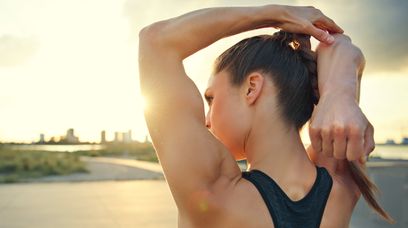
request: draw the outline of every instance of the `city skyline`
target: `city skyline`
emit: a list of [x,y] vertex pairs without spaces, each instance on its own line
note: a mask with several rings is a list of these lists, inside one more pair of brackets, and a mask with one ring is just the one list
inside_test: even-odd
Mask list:
[[[46,137],[44,133],[39,133],[39,139],[29,142],[7,141],[2,141],[0,138],[0,143],[15,143],[32,144],[53,143],[62,144],[67,143],[65,144],[86,143],[99,143],[101,144],[113,142],[121,142],[126,143],[138,141],[136,142],[148,142],[151,140],[149,134],[145,135],[144,140],[133,139],[132,134],[132,130],[130,130],[123,132],[116,131],[112,132],[111,137],[107,137],[107,131],[103,130],[99,132],[99,140],[93,141],[87,141],[81,140],[79,135],[74,133],[74,129],[70,127],[67,131],[66,135],[57,135],[59,136],[54,135]],[[376,144],[386,144],[390,145],[394,144],[399,145],[408,145],[408,136],[404,135],[400,138],[388,138],[384,141],[376,141]],[[309,142],[303,140],[304,143],[308,144]]]
[[[28,144],[70,144],[93,143],[100,143],[100,144],[116,142],[122,143],[141,142],[150,142],[149,137],[147,134],[143,140],[139,140],[133,139],[132,134],[132,130],[125,131],[120,132],[118,131],[112,132],[111,137],[109,137],[106,130],[102,130],[99,134],[100,136],[99,140],[93,141],[87,141],[81,140],[79,134],[75,134],[75,130],[73,128],[69,128],[64,135],[55,135],[47,136],[43,133],[40,133],[37,139]],[[13,141],[5,142],[0,139],[0,143],[29,143],[27,142],[15,142]]]
[[[148,133],[143,116],[143,107],[149,104],[140,94],[137,62],[138,44],[138,33],[141,28],[158,20],[176,16],[194,9],[217,6],[228,6],[233,3],[223,0],[197,1],[178,0],[177,4],[172,1],[107,0],[103,1],[92,0],[84,1],[41,0],[35,1],[5,0],[0,2],[0,95],[0,141],[19,142],[29,143],[38,139],[39,134],[43,133],[46,137],[60,134],[65,129],[74,128],[80,135],[81,141],[99,141],[99,131],[105,130],[109,132],[132,130],[134,139],[143,141]],[[376,130],[374,135],[376,142],[381,143],[389,139],[398,140],[408,135],[408,46],[405,41],[408,36],[406,7],[407,1],[396,0],[391,4],[379,0],[345,1],[335,0],[330,2],[318,1],[312,4],[336,21],[362,50],[366,58],[367,62],[362,81],[360,103],[361,108]],[[205,90],[213,61],[223,51],[238,41],[246,37],[258,34],[270,33],[277,30],[263,29],[242,34],[224,39],[185,60],[186,72],[195,83],[202,94]],[[310,5],[309,1],[234,0],[234,6],[272,4]],[[309,142],[306,127],[301,136],[305,143]],[[109,140],[115,136],[108,135]],[[313,40],[314,47],[318,44]]]

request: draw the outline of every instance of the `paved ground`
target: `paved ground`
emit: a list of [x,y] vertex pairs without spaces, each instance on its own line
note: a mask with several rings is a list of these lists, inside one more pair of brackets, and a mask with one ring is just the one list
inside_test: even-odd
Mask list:
[[399,162],[391,166],[381,166],[381,164],[371,165],[368,171],[371,178],[379,188],[381,194],[379,199],[380,203],[384,208],[397,222],[395,225],[388,224],[383,221],[369,209],[364,200],[361,198],[354,211],[350,227],[353,228],[367,227],[372,228],[408,228],[408,162],[403,163]]
[[[162,178],[159,165],[155,164],[133,161],[102,159],[87,159],[89,167],[94,171],[81,177],[73,175],[66,176],[62,179],[44,179],[41,181],[50,181],[54,183],[33,183],[0,185],[0,227],[10,228],[19,227],[63,228],[67,227],[96,227],[100,228],[109,227],[123,227],[164,228],[177,227],[177,211],[170,192],[166,183]],[[408,227],[408,162],[391,162],[373,163],[369,162],[369,174],[376,183],[382,193],[381,203],[388,212],[397,220],[397,224],[393,226],[387,225],[369,210],[362,199],[357,206],[350,227],[355,228],[369,227],[373,228],[388,227],[397,228]],[[105,181],[82,182],[54,182],[57,181],[83,181],[91,176]],[[132,180],[123,181],[127,179],[145,179],[148,175],[156,177],[160,180]],[[122,181],[106,181],[112,179],[122,179]]]
[[0,185],[0,227],[9,228],[24,227],[37,228],[94,228],[125,228],[132,227],[155,228],[164,228],[177,227],[177,210],[165,181],[161,180],[139,180],[137,181],[114,181],[92,182],[52,183],[39,183]]

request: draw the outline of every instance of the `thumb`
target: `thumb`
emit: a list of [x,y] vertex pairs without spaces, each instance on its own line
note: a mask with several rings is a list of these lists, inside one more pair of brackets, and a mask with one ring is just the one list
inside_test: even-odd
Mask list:
[[368,155],[363,155],[358,159],[360,160],[358,160],[361,165],[365,165],[368,159]]
[[374,133],[374,128],[371,123],[368,122],[368,125],[365,131],[364,136],[364,150],[363,154],[359,159],[360,164],[365,164],[367,161],[370,153],[372,153],[375,148]]

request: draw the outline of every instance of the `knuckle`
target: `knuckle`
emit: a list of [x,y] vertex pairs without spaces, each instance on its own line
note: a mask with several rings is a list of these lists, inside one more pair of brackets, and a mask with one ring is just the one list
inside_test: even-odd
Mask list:
[[314,27],[311,23],[304,21],[306,22],[302,22],[301,25],[302,30],[311,32],[311,30],[312,32]]
[[351,42],[352,41],[350,37],[351,36],[345,35],[344,34],[345,39]]
[[343,136],[345,132],[345,129],[343,125],[339,125],[337,124],[333,126],[333,131],[336,136]]
[[329,128],[322,128],[321,133],[323,137],[330,137],[331,133],[331,129]]
[[322,130],[318,127],[314,126],[311,125],[309,128],[309,132],[312,134],[320,134],[320,130]]
[[355,138],[363,137],[364,134],[363,133],[362,127],[361,129],[360,127],[356,125],[353,125],[349,127],[349,135],[352,137],[357,137]]

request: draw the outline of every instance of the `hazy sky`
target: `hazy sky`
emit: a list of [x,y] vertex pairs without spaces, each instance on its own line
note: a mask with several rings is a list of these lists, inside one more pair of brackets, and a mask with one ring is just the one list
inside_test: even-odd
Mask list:
[[[38,139],[40,133],[45,133],[47,139],[54,135],[63,135],[68,128],[74,128],[81,140],[99,141],[100,130],[108,130],[108,139],[113,139],[113,131],[125,131],[132,129],[134,139],[143,140],[147,132],[143,117],[142,106],[143,100],[140,95],[137,62],[137,34],[142,27],[159,20],[177,16],[192,10],[211,6],[248,5],[261,5],[271,3],[302,5],[311,5],[310,1],[203,0],[199,1],[184,0],[172,1],[154,0],[148,1],[128,0],[0,0],[0,141],[21,141],[30,142]],[[361,107],[375,128],[375,137],[377,142],[381,142],[388,138],[395,138],[398,142],[403,134],[408,135],[408,31],[408,1],[400,0],[388,1],[374,0],[348,1],[334,0],[330,1],[315,1],[314,5],[336,21],[363,51],[367,61],[367,65],[362,84]],[[269,29],[242,34],[222,40],[192,56],[185,61],[187,73],[196,83],[202,93],[205,89],[212,62],[218,54],[241,39],[251,35],[274,31]]]

